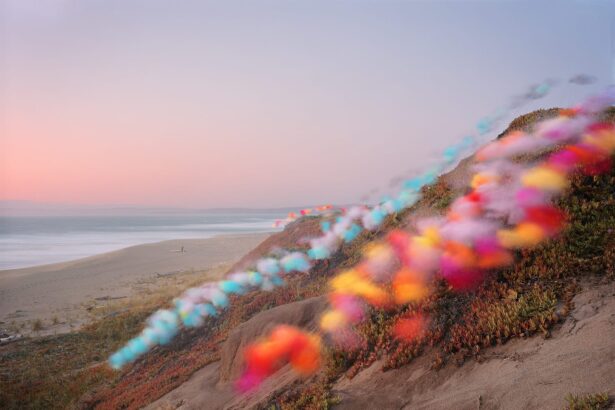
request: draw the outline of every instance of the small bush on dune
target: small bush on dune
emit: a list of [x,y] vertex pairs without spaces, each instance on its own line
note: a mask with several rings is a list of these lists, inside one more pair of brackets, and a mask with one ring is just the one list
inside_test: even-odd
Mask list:
[[611,401],[607,393],[600,393],[596,394],[577,395],[568,394],[565,399],[568,404],[567,409],[572,410],[598,410],[607,409]]

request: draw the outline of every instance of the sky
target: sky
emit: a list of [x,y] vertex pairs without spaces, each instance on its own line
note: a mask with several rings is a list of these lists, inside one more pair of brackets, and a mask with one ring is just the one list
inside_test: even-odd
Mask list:
[[[0,0],[0,199],[54,203],[186,207],[278,207],[324,203],[347,204],[364,200],[375,201],[395,190],[390,180],[425,167],[445,148],[473,129],[475,123],[536,83],[548,78],[565,80],[552,95],[523,109],[568,105],[615,82],[615,1],[588,0],[526,1],[281,1],[39,0]],[[598,81],[587,87],[565,84],[566,79],[580,73],[592,74]]]

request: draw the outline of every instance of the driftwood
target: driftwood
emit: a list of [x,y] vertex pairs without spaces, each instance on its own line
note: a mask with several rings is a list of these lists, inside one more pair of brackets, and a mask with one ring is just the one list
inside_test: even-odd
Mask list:
[[0,334],[0,345],[2,345],[7,344],[20,339],[24,336],[20,334],[10,335],[6,334],[2,333],[4,334]]

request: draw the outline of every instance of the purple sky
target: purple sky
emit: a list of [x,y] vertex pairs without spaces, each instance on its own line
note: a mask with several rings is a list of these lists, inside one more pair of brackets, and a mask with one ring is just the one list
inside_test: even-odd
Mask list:
[[471,130],[478,119],[545,78],[566,79],[580,72],[595,75],[598,82],[589,86],[563,85],[547,98],[527,108],[571,104],[613,82],[613,28],[615,1],[445,1],[161,1],[151,0],[59,1],[3,0],[0,11],[0,199],[87,204],[121,204],[193,207],[273,207],[325,203],[353,203],[376,187],[372,202],[391,192],[390,179],[428,164],[441,150]]

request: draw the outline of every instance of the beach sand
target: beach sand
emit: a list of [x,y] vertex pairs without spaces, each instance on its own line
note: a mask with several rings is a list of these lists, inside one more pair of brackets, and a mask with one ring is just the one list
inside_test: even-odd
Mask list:
[[74,329],[91,319],[97,310],[109,303],[141,294],[146,294],[165,287],[181,289],[184,284],[220,278],[233,263],[264,240],[269,234],[224,235],[206,239],[173,240],[135,246],[73,261],[27,268],[0,271],[0,327],[24,334],[45,334],[66,332]]

